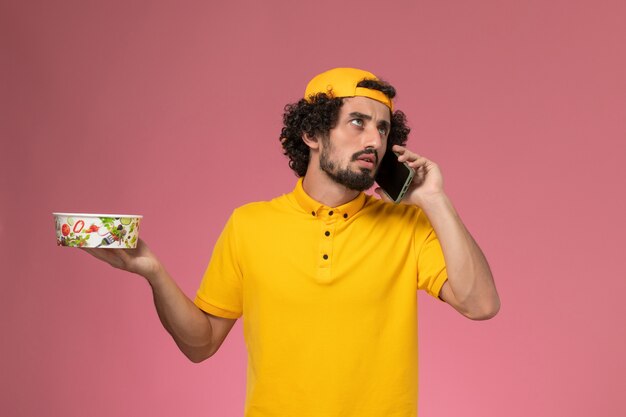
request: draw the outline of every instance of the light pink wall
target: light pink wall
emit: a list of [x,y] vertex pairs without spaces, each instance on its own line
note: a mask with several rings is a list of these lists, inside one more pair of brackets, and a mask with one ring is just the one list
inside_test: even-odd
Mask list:
[[234,206],[290,191],[295,181],[279,148],[282,106],[299,98],[310,76],[334,66],[362,66],[393,82],[399,90],[397,106],[406,112],[413,127],[411,147],[441,163],[451,197],[490,260],[504,304],[500,315],[490,322],[472,323],[426,296],[420,296],[421,373],[420,416],[622,416],[625,408],[625,275],[626,81],[626,8],[623,1],[348,1],[112,2],[3,0],[0,6],[1,261],[0,300],[0,407],[4,416],[242,416],[245,384],[245,353],[239,324],[214,358],[198,366],[187,362],[161,327],[153,308],[149,289],[141,279],[112,269],[73,249],[55,247],[51,211],[127,212],[144,214],[142,233],[189,296],[194,294],[216,238]]

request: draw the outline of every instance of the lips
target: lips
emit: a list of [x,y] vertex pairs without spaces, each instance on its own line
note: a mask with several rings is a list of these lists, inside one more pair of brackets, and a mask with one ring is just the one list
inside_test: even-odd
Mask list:
[[373,152],[367,151],[365,152],[361,152],[354,155],[352,159],[358,163],[362,168],[370,169],[373,170],[377,164],[377,155]]

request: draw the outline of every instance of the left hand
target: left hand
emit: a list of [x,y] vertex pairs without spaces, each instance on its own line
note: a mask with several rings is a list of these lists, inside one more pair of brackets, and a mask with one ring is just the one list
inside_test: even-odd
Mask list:
[[[443,195],[443,178],[440,170],[437,164],[420,155],[410,151],[404,147],[398,145],[394,145],[391,150],[396,153],[400,162],[407,162],[409,166],[415,170],[415,174],[411,186],[402,200],[402,203],[415,205],[423,207],[423,204],[434,197]],[[376,188],[375,192],[385,200],[391,201],[380,188]]]

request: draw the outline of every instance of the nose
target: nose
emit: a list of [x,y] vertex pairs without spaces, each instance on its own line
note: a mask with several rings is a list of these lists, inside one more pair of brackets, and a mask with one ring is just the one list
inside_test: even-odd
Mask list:
[[364,129],[363,138],[364,144],[363,142],[364,148],[369,148],[380,149],[386,145],[384,138],[379,131],[378,127],[374,125],[370,125],[367,129]]

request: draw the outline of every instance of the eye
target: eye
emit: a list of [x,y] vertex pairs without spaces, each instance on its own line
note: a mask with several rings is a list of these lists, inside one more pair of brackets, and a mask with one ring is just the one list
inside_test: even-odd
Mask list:
[[388,134],[388,127],[384,126],[380,126],[378,129],[379,133],[384,136]]
[[362,119],[353,119],[349,122],[352,124],[358,127],[363,127],[364,124]]

